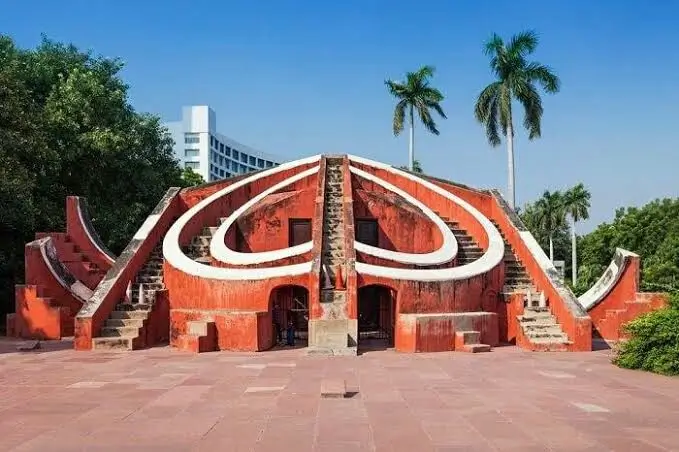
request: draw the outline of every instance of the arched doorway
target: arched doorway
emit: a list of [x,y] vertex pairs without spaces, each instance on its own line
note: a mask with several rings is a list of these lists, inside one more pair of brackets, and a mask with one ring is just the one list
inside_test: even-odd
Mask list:
[[[307,288],[295,285],[286,285],[275,288],[271,293],[269,307],[272,317],[272,345],[284,347],[289,346],[287,343],[287,330],[289,326],[292,326],[295,347],[306,347],[308,342],[309,297]],[[277,327],[281,329],[277,333],[276,329]]]
[[396,291],[386,287],[377,285],[371,285],[362,287],[358,290],[358,324],[359,348],[364,349],[393,347],[394,343],[394,337],[396,302]]

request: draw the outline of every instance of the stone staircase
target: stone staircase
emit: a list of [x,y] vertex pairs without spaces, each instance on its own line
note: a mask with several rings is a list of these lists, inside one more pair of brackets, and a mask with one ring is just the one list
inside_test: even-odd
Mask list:
[[567,347],[570,343],[569,339],[560,326],[548,307],[529,306],[525,308],[523,314],[517,317],[524,336],[534,347],[534,349],[542,351],[565,351]]
[[326,170],[321,264],[322,268],[321,291],[322,318],[323,326],[323,333],[316,343],[310,343],[308,353],[313,354],[336,355],[356,355],[356,344],[348,344],[346,309],[347,298],[344,285],[346,256],[344,247],[345,231],[343,206],[343,176],[342,172],[343,158],[329,157],[326,160]]
[[458,243],[457,266],[460,266],[468,264],[480,258],[485,253],[468,233],[468,232],[460,227],[458,222],[443,218],[445,222],[455,237]]
[[480,343],[481,332],[477,331],[457,331],[455,334],[455,351],[458,351],[472,353],[488,352],[492,349],[490,345]]
[[524,336],[537,350],[553,351],[564,350],[569,343],[569,339],[551,313],[544,296],[533,283],[523,264],[518,258],[496,221],[491,220],[501,235],[505,244],[505,254],[504,258],[505,268],[505,282],[503,288],[503,293],[506,297],[518,293],[524,293],[524,314],[516,316]]
[[344,227],[343,204],[342,175],[341,167],[342,163],[342,159],[336,158],[327,158],[324,204],[324,216],[322,250],[322,266],[324,271],[328,276],[334,287],[336,280],[338,268],[344,265],[345,260],[344,243]]
[[100,337],[93,338],[93,349],[101,349],[134,350],[145,346],[143,331],[146,325],[151,310],[155,301],[156,291],[164,289],[163,272],[162,240],[152,251],[147,261],[132,281],[130,301],[120,301],[101,329]]
[[[212,260],[210,253],[210,244],[214,234],[218,228],[216,227],[204,227],[201,231],[199,235],[193,237],[188,245],[183,248],[184,253],[194,261],[209,265]],[[220,220],[220,224],[227,220],[223,216]]]

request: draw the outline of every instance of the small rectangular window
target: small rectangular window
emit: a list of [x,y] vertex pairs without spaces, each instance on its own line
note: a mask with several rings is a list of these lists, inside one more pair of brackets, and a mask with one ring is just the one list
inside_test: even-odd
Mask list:
[[238,172],[238,168],[239,166],[237,162],[233,161],[231,161],[231,167],[234,172]]
[[237,150],[233,149],[233,155],[232,157],[236,160],[240,159],[239,158],[239,152]]
[[215,147],[214,146],[214,142],[215,140],[213,136],[210,136],[210,142],[211,146]]
[[266,162],[266,167],[268,168],[273,167],[273,162],[267,161]]
[[185,168],[198,169],[200,165],[199,162],[185,162]]
[[227,146],[225,146],[225,155],[229,157],[231,156],[231,148]]
[[224,150],[224,144],[222,143],[220,143],[219,148],[220,148],[220,152],[222,152],[223,154]]
[[199,134],[195,133],[185,133],[185,144],[192,144],[199,143],[200,139]]
[[223,176],[227,178],[232,176],[231,175],[229,172],[225,172],[225,176]]
[[185,157],[197,157],[199,154],[199,149],[189,148],[191,149],[185,149]]
[[249,165],[252,166],[256,166],[256,158],[252,156],[250,156],[249,159]]
[[224,165],[224,158],[223,156],[219,156],[219,165],[222,166]]
[[220,177],[224,177],[225,172],[223,171],[225,170],[221,169],[219,171]]
[[248,172],[248,170],[246,166],[241,164],[240,167],[240,172],[243,174]]
[[257,161],[257,166],[260,168],[264,168],[264,160],[260,158],[258,158]]
[[240,159],[241,162],[243,163],[247,163],[248,161],[248,156],[245,154],[241,152]]

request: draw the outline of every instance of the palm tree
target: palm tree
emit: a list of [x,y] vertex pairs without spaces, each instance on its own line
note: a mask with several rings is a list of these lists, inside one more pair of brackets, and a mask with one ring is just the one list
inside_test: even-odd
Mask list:
[[394,110],[393,123],[393,132],[396,137],[403,131],[407,112],[410,130],[409,151],[409,170],[414,171],[414,143],[415,109],[417,111],[419,118],[428,131],[436,135],[440,133],[433,118],[430,109],[435,110],[444,120],[446,116],[440,105],[444,98],[443,94],[437,89],[430,86],[430,80],[436,69],[432,66],[424,66],[415,72],[407,72],[405,82],[397,82],[390,80],[384,81],[390,92],[398,101]]
[[574,287],[577,283],[577,264],[576,235],[575,226],[577,221],[589,219],[590,197],[592,196],[582,183],[579,183],[565,193],[564,198],[564,203],[565,213],[570,216],[572,223],[571,231],[572,249],[572,283]]
[[527,56],[533,53],[538,43],[537,33],[530,31],[526,31],[513,36],[507,44],[495,33],[485,45],[485,52],[490,58],[490,65],[496,79],[479,94],[475,107],[475,117],[485,128],[488,141],[493,146],[497,146],[501,143],[500,132],[506,137],[508,157],[508,200],[511,207],[515,209],[514,138],[514,131],[512,107],[512,100],[515,99],[523,106],[524,112],[523,126],[528,130],[530,140],[541,137],[541,119],[543,112],[542,102],[536,84],[540,85],[545,92],[552,94],[559,91],[560,81],[550,68],[537,62],[527,61]]
[[539,228],[547,234],[549,238],[549,256],[551,261],[554,262],[554,255],[553,236],[556,231],[562,226],[565,221],[564,196],[561,192],[557,191],[553,192],[545,191],[542,197],[535,203],[536,215],[536,219]]

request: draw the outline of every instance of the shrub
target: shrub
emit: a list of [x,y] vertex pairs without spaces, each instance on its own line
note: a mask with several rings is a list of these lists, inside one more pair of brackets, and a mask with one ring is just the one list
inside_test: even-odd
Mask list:
[[670,307],[649,313],[636,319],[624,326],[629,336],[629,340],[621,343],[614,361],[620,367],[632,369],[639,369],[667,375],[679,375],[679,294],[673,294],[670,298]]

